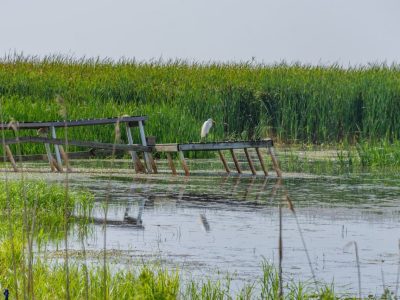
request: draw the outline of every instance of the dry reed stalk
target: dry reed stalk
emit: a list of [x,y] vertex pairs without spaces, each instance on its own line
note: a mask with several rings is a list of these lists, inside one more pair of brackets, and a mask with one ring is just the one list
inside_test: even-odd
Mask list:
[[[23,257],[24,261],[22,265],[22,271],[25,275],[26,271],[25,258],[26,253],[25,248],[25,241],[29,241],[28,218],[26,189],[24,171],[22,158],[21,147],[19,140],[18,124],[14,121],[11,121],[8,126],[13,132],[17,141],[16,146],[17,150],[16,151],[19,158],[19,163],[21,167],[21,175],[20,180],[22,188],[23,210],[23,221],[22,238],[23,244],[21,252],[21,256]],[[23,288],[23,298],[25,299],[29,298],[30,294],[27,287],[33,286],[33,283],[29,282],[30,279],[26,280],[26,276],[23,276],[22,282]],[[33,266],[28,266],[28,274],[32,271],[31,268]],[[28,246],[28,257],[30,257],[30,250]]]
[[316,289],[317,291],[318,287],[314,270],[312,266],[312,264],[307,246],[304,237],[298,218],[292,201],[288,194],[287,190],[285,190],[285,197],[288,204],[288,206],[291,211],[292,212],[295,219],[299,234],[300,235],[304,250],[305,251],[308,263],[313,279],[313,281]]
[[359,299],[362,299],[362,295],[361,280],[360,262],[359,259],[358,245],[356,241],[352,241],[348,243],[347,243],[344,248],[348,248],[349,247],[352,245],[354,245],[355,250],[356,262],[358,278],[358,285]]
[[[65,183],[64,212],[64,245],[65,259],[64,263],[65,273],[65,277],[66,299],[70,299],[70,282],[69,263],[68,240],[68,236],[67,232],[69,227],[70,212],[67,204],[69,196],[69,171],[67,168],[67,172],[65,172],[64,185]],[[67,117],[67,113],[66,104],[63,98],[57,95],[56,101],[60,107],[59,113],[62,118],[64,122],[64,127],[63,125],[64,132],[65,150],[68,154],[68,136]],[[65,162],[68,168],[68,159]],[[56,167],[58,164],[56,161],[55,163]],[[60,167],[62,172],[62,165],[58,167]]]
[[[19,299],[18,288],[17,272],[16,267],[15,248],[14,241],[14,232],[12,224],[12,215],[10,201],[10,194],[8,182],[8,172],[5,172],[5,184],[7,204],[8,226],[8,232],[11,245],[11,258],[13,275],[14,281],[15,299],[17,300]],[[3,129],[2,131],[2,135],[3,155],[3,162],[6,162],[5,139],[5,134]],[[0,113],[1,123],[4,122],[2,106],[3,99],[0,99]]]
[[[108,297],[107,273],[107,222],[108,208],[109,202],[111,198],[111,172],[109,175],[104,204],[104,217],[103,228],[104,232],[103,239],[103,287],[104,299],[106,300]],[[114,136],[114,140],[111,157],[111,168],[114,166],[116,149],[115,146],[120,140],[121,136],[120,129],[120,124],[119,120],[115,123]]]
[[398,293],[400,277],[400,239],[398,240],[399,256],[398,266],[396,282],[395,297],[397,297]]
[[282,206],[280,202],[279,204],[279,240],[278,244],[279,250],[279,298],[282,299],[283,299],[283,273],[282,269],[283,255],[283,250],[282,231]]

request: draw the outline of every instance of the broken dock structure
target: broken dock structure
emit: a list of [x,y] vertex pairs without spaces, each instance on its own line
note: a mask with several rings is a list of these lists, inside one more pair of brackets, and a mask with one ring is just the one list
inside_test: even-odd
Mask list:
[[[123,116],[123,117],[77,120],[34,122],[14,122],[10,124],[0,123],[0,130],[13,130],[16,137],[12,138],[3,138],[2,144],[5,155],[15,171],[19,171],[18,165],[9,146],[14,144],[35,143],[44,144],[46,155],[51,171],[57,172],[72,171],[69,161],[70,154],[65,150],[70,146],[107,150],[114,154],[116,150],[129,152],[136,173],[158,173],[157,165],[153,156],[157,153],[165,153],[169,167],[173,175],[178,175],[172,155],[176,155],[180,162],[185,175],[189,177],[190,171],[184,153],[190,151],[216,151],[226,172],[232,172],[222,151],[229,151],[235,167],[236,173],[242,174],[243,172],[236,152],[243,151],[252,175],[257,175],[255,164],[248,150],[254,148],[257,155],[258,163],[264,175],[268,177],[268,171],[262,156],[262,149],[266,149],[268,155],[271,159],[273,168],[278,178],[282,176],[278,161],[275,154],[273,140],[269,139],[254,141],[228,141],[222,142],[188,143],[157,144],[154,137],[146,137],[145,130],[145,123],[149,117],[146,116]],[[127,145],[119,142],[109,143],[94,141],[83,141],[66,138],[57,138],[57,130],[66,130],[71,127],[82,126],[100,126],[99,125],[115,124],[115,131],[121,132],[121,127],[125,127],[127,139]],[[136,144],[133,139],[132,130],[138,128],[140,140]],[[24,135],[24,130],[31,130],[36,130],[37,136]],[[142,152],[143,162],[139,156]],[[53,145],[53,152],[50,145]]]

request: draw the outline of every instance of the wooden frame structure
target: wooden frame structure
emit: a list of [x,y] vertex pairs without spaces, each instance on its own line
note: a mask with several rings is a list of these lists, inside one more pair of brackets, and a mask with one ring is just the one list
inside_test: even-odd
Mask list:
[[[39,136],[26,136],[10,139],[5,139],[3,142],[7,157],[13,166],[14,171],[19,171],[12,154],[9,145],[21,143],[40,143],[44,144],[51,170],[56,171],[63,172],[63,160],[68,170],[71,170],[68,161],[68,156],[63,147],[68,145],[111,150],[114,152],[117,150],[129,151],[131,155],[134,167],[136,172],[157,172],[152,165],[155,165],[151,152],[153,148],[147,147],[146,137],[144,129],[144,122],[148,119],[147,116],[126,116],[117,118],[90,119],[61,121],[31,122],[15,122],[11,124],[0,123],[0,130],[8,130],[21,131],[25,129],[36,129]],[[56,133],[56,128],[66,128],[80,126],[105,125],[108,124],[125,124],[128,141],[128,144],[118,144],[87,141],[80,141],[68,139],[58,139]],[[131,129],[138,126],[141,140],[139,144],[134,144]],[[143,152],[145,157],[146,167],[142,164],[136,152]],[[54,158],[50,145],[54,145],[55,158]]]
[[171,169],[172,174],[176,174],[176,170],[172,160],[171,153],[177,153],[186,176],[190,175],[190,172],[184,156],[184,151],[218,151],[219,156],[225,170],[229,174],[231,172],[226,159],[222,151],[225,150],[229,150],[235,167],[238,174],[242,174],[243,172],[234,150],[243,150],[245,154],[247,162],[251,171],[252,175],[257,175],[256,169],[249,152],[248,149],[253,148],[255,149],[262,170],[264,175],[269,176],[260,150],[262,148],[266,148],[271,159],[273,167],[276,173],[277,177],[282,177],[282,172],[275,154],[273,140],[271,139],[264,139],[266,140],[252,141],[219,142],[201,143],[171,144],[156,144],[154,148],[155,152],[165,152],[167,155],[168,163]]
[[[107,150],[113,153],[117,150],[122,151],[126,151],[130,153],[136,173],[158,173],[157,167],[152,155],[153,152],[162,152],[166,153],[169,167],[173,175],[178,174],[171,154],[176,153],[181,163],[183,169],[186,176],[190,175],[189,168],[184,155],[184,151],[217,151],[226,172],[231,173],[228,163],[222,151],[229,151],[231,155],[236,170],[238,174],[243,173],[242,169],[236,155],[235,150],[243,150],[252,175],[257,175],[257,170],[248,149],[254,148],[256,152],[259,163],[264,175],[268,177],[268,172],[261,153],[260,149],[266,149],[271,159],[273,167],[278,177],[282,176],[278,161],[275,154],[274,147],[272,139],[268,139],[256,141],[214,142],[205,143],[163,144],[148,144],[144,128],[144,123],[148,120],[147,116],[123,116],[125,117],[113,118],[40,122],[24,122],[9,124],[0,124],[0,130],[11,130],[20,131],[26,129],[37,129],[38,136],[22,136],[17,138],[7,139],[3,140],[3,145],[6,156],[12,165],[15,172],[19,170],[12,153],[9,145],[21,143],[39,143],[44,144],[49,164],[52,171],[64,172],[63,162],[69,172],[71,168],[68,161],[68,153],[65,152],[63,146],[71,145],[76,146]],[[107,124],[125,124],[128,144],[120,144],[106,143],[94,141],[80,141],[68,139],[57,139],[56,128],[60,128],[65,129],[71,127],[82,126],[105,125]],[[132,133],[132,128],[138,128],[140,136],[140,143],[134,144]],[[140,160],[138,152],[143,152],[144,164]],[[54,146],[54,157],[50,145]]]

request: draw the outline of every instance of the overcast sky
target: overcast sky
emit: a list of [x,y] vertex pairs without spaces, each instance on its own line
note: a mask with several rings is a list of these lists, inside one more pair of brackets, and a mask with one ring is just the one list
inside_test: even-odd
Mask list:
[[144,60],[177,58],[198,61],[249,61],[254,57],[257,62],[272,63],[281,61],[320,64],[338,63],[344,66],[381,62],[400,62],[400,0],[242,0],[120,0],[24,0],[0,0],[0,55],[21,51],[26,55],[66,54],[78,58],[84,56],[118,59],[122,57]]

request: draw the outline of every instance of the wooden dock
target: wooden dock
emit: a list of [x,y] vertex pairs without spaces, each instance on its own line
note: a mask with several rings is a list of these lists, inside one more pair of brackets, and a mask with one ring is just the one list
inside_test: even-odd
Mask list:
[[[144,127],[147,116],[126,116],[118,118],[79,120],[35,122],[24,122],[9,124],[0,124],[0,130],[10,130],[19,131],[18,136],[22,133],[24,129],[37,129],[38,136],[22,136],[17,138],[7,139],[3,139],[3,147],[7,157],[13,167],[14,171],[20,171],[9,146],[13,144],[32,143],[39,143],[44,144],[49,164],[52,171],[64,172],[64,165],[68,171],[72,171],[68,161],[69,154],[63,149],[69,145],[94,149],[101,149],[111,151],[126,151],[130,153],[136,173],[158,173],[156,162],[153,158],[153,154],[159,152],[165,153],[168,161],[168,165],[173,175],[177,174],[173,158],[173,154],[177,156],[180,162],[186,176],[190,176],[190,171],[184,153],[188,151],[217,151],[219,157],[226,172],[231,173],[227,160],[222,151],[229,151],[237,173],[242,174],[243,172],[236,154],[237,151],[243,151],[252,175],[257,175],[257,171],[254,163],[249,153],[249,149],[255,149],[260,168],[265,176],[268,176],[268,171],[264,162],[260,149],[267,149],[268,156],[271,158],[273,168],[277,176],[281,178],[282,174],[274,150],[274,145],[272,139],[268,139],[256,141],[247,141],[194,143],[156,144],[154,139],[146,137]],[[120,131],[120,125],[124,123],[127,136],[128,144],[110,143],[106,143],[95,141],[80,141],[68,139],[58,139],[56,133],[56,128],[64,130],[70,127],[81,126],[105,125],[106,124],[114,124]],[[138,127],[140,136],[140,143],[134,144],[131,130]],[[144,163],[142,163],[138,153],[143,153]],[[55,159],[54,157],[50,145],[54,147]]]

